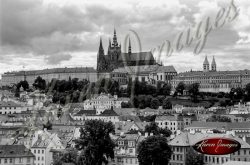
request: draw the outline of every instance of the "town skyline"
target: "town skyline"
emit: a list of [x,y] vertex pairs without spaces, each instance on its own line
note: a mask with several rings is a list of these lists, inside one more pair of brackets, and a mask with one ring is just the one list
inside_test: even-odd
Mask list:
[[[122,6],[112,1],[104,3],[100,1],[76,1],[72,3],[65,1],[21,1],[12,2],[1,1],[2,10],[1,15],[1,48],[0,55],[2,60],[0,62],[1,67],[0,74],[8,71],[31,70],[64,67],[95,67],[100,37],[102,36],[105,54],[107,52],[108,40],[112,38],[114,26],[116,28],[118,40],[123,45],[124,36],[128,34],[130,29],[136,31],[140,37],[142,46],[142,51],[148,51],[159,45],[166,40],[172,41],[179,32],[185,30],[188,26],[193,25],[206,16],[212,17],[222,7],[226,7],[230,5],[230,1],[199,1],[199,3],[190,2],[186,2],[182,0],[173,2],[167,1],[160,1],[152,5],[149,1],[144,2],[140,1],[135,2],[128,0],[120,2],[124,5]],[[202,70],[202,64],[206,54],[210,63],[215,55],[218,70],[241,70],[250,68],[250,64],[248,64],[249,54],[249,35],[250,17],[247,11],[248,1],[234,1],[235,5],[239,8],[239,16],[232,22],[210,33],[203,51],[199,55],[194,55],[192,46],[174,54],[170,57],[162,59],[164,65],[173,65],[178,72],[193,70]],[[132,52],[138,52],[134,38],[131,38]],[[32,19],[33,23],[27,23]],[[105,17],[101,16],[105,13]],[[25,11],[27,8],[29,12]]]

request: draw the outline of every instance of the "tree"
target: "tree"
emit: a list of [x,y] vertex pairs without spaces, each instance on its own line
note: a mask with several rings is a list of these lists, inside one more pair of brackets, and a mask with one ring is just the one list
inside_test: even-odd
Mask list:
[[138,148],[138,160],[140,165],[167,165],[171,157],[172,152],[170,147],[169,146],[166,138],[161,136],[151,136],[139,143]]
[[204,165],[203,156],[202,154],[197,153],[194,149],[190,147],[188,152],[187,153],[186,160],[186,164],[189,165]]
[[242,88],[238,87],[235,89],[235,98],[238,99],[242,99],[242,98],[244,94],[244,90]]
[[150,133],[148,134],[153,133],[153,135],[161,135],[165,137],[169,137],[172,133],[167,127],[165,128],[164,129],[159,127],[155,122],[151,122],[150,124],[145,126],[145,132]]
[[153,109],[158,109],[160,104],[159,100],[157,98],[153,98],[151,101],[151,103],[150,107]]
[[217,115],[213,115],[207,119],[207,122],[231,122],[231,119],[229,117]]
[[64,151],[63,152],[61,157],[59,157],[56,161],[55,159],[54,165],[60,165],[69,164],[76,165],[80,163],[78,163],[77,150],[73,148],[68,148]]
[[162,105],[163,109],[171,109],[172,108],[172,104],[169,100],[169,98],[168,100],[167,98],[163,100],[163,104]]
[[197,97],[199,94],[199,83],[194,83],[188,86],[188,91],[193,101],[193,102],[197,102]]
[[35,80],[34,84],[33,85],[35,88],[41,90],[45,90],[46,88],[46,82],[43,78],[42,80],[42,77],[38,76]]
[[183,94],[184,89],[185,91],[186,85],[183,83],[185,82],[181,82],[177,85],[176,90],[176,92],[181,94],[182,96]]
[[99,120],[91,120],[85,122],[84,126],[80,130],[80,134],[81,132],[80,138],[75,141],[76,144],[76,148],[81,151],[81,159],[84,163],[84,165],[102,165],[102,163],[108,164],[108,158],[114,158],[114,150],[115,144],[111,139],[109,134],[114,133],[114,125],[110,122],[106,122]]
[[168,96],[166,95],[170,95],[172,87],[171,88],[171,84],[169,84],[165,83],[162,88],[161,90],[162,90],[163,95]]
[[245,92],[246,94],[245,99],[246,101],[250,101],[250,83],[248,83],[245,88]]

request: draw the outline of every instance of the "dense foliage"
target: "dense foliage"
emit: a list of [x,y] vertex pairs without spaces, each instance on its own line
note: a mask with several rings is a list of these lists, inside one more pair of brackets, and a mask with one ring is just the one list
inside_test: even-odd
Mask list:
[[115,144],[111,139],[109,134],[114,133],[114,125],[110,122],[104,122],[100,120],[91,120],[85,122],[84,127],[80,129],[81,134],[79,140],[78,138],[75,142],[76,144],[76,148],[81,151],[80,162],[80,164],[89,165],[102,165],[102,163],[108,164],[108,160],[109,158],[113,159],[114,157],[114,150]]
[[166,138],[162,136],[150,136],[138,144],[138,160],[140,165],[167,165],[171,157],[172,152],[170,147],[169,146]]

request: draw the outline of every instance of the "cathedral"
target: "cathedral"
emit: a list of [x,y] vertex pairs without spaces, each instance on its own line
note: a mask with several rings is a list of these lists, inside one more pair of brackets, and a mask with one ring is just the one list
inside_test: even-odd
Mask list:
[[102,39],[100,39],[100,43],[98,52],[97,57],[97,72],[111,72],[118,67],[144,65],[153,65],[157,64],[151,52],[140,52],[132,53],[131,43],[129,38],[128,52],[121,52],[121,44],[118,44],[116,33],[116,30],[114,29],[113,41],[109,40],[109,44],[107,54],[105,55],[102,43]]

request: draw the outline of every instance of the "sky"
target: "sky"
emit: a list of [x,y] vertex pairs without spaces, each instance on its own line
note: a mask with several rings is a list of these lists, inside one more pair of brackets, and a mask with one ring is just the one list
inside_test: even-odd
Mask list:
[[[53,68],[58,67],[96,67],[96,60],[100,37],[102,38],[105,52],[107,52],[108,39],[113,37],[113,32],[115,27],[117,33],[118,41],[122,46],[122,51],[127,51],[124,46],[125,44],[125,36],[129,34],[132,44],[132,52],[145,51],[149,51],[167,41],[174,44],[177,39],[179,34],[183,33],[181,42],[185,40],[185,36],[187,29],[192,30],[190,34],[194,36],[196,27],[202,22],[205,27],[206,18],[210,19],[212,29],[206,36],[203,49],[196,53],[194,51],[199,40],[195,37],[192,45],[183,45],[183,50],[175,50],[172,54],[167,56],[164,50],[160,57],[160,61],[165,65],[172,65],[176,68],[177,72],[182,72],[191,70],[201,70],[204,59],[207,54],[210,64],[214,55],[217,65],[217,70],[227,70],[250,69],[250,0],[236,0],[232,2],[228,0],[159,0],[104,0],[25,0],[0,0],[0,74],[10,71]],[[227,10],[233,11],[232,3],[236,8],[238,14],[232,21],[227,21],[219,27],[215,27],[215,21],[220,11],[224,10],[224,16]],[[153,55],[159,60],[159,55],[156,50]],[[135,34],[139,36],[140,46]]]

